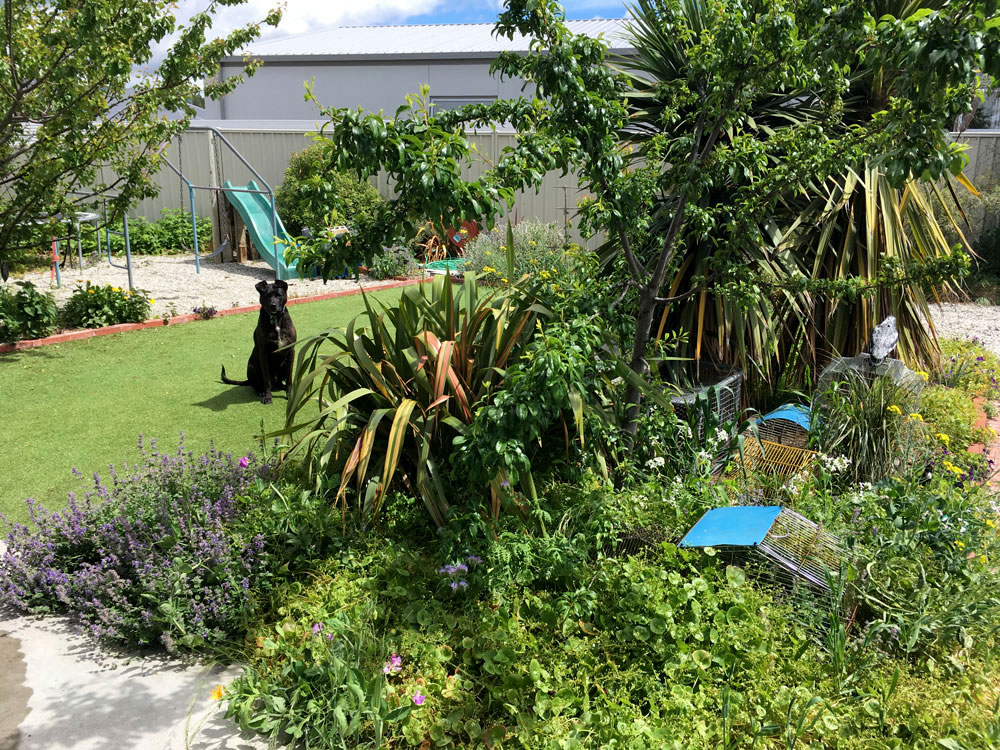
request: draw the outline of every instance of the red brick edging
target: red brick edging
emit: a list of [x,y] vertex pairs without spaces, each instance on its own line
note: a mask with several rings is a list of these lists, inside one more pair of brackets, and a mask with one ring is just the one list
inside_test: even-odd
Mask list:
[[[0,354],[26,349],[131,331],[191,322],[200,318],[192,313],[172,317],[168,319],[162,318],[148,320],[142,323],[121,324],[95,329],[83,329],[64,332],[44,338],[23,340],[13,343],[0,344]],[[294,305],[356,295],[362,292],[373,292],[417,284],[422,279],[405,279],[364,287],[289,299],[287,305]],[[259,311],[259,305],[242,306],[218,311],[216,316],[225,316]]]

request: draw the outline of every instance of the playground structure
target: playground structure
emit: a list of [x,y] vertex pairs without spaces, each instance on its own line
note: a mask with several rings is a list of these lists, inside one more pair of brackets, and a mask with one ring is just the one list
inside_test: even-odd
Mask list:
[[[286,264],[278,246],[292,241],[277,213],[274,191],[265,179],[219,130],[211,126],[191,125],[188,130],[209,131],[210,152],[215,150],[215,140],[221,141],[260,182],[250,180],[246,186],[236,186],[227,180],[224,185],[195,185],[183,174],[183,153],[179,144],[179,165],[175,166],[166,156],[163,161],[187,187],[188,192],[196,273],[200,274],[202,258],[219,257],[237,241],[231,236],[224,237],[210,254],[204,256],[199,245],[195,204],[195,190],[206,190],[224,196],[240,218],[257,252],[275,271],[276,279],[286,280],[300,277],[296,265]],[[111,229],[107,214],[107,201],[116,196],[89,192],[73,191],[73,194],[98,199],[102,204],[101,213],[91,212],[78,213],[73,218],[76,230],[78,260],[82,269],[83,262],[80,224],[93,222],[97,248],[94,255],[101,256],[101,218],[105,236],[105,247],[110,265],[127,271],[129,290],[134,289],[130,239],[127,214],[123,216],[123,228],[121,232]],[[57,287],[61,287],[61,273],[60,238],[52,238],[52,271]],[[111,253],[110,235],[123,236],[125,248],[125,265],[115,263]],[[217,229],[218,217],[213,215],[213,230]],[[182,198],[180,208],[184,208]]]

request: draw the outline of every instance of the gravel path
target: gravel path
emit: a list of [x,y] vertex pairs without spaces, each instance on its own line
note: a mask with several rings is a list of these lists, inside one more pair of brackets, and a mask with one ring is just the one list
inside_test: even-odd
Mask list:
[[[155,300],[151,314],[153,318],[189,313],[203,304],[220,309],[257,304],[260,298],[254,287],[259,280],[274,280],[274,270],[263,260],[244,263],[222,263],[202,261],[200,274],[196,273],[193,255],[139,256],[133,258],[133,281],[136,288],[144,290]],[[128,288],[127,270],[110,266],[106,258],[89,266],[85,256],[83,270],[68,265],[61,271],[62,287],[57,289],[49,271],[30,273],[10,281],[28,280],[35,284],[39,289],[52,292],[61,306],[76,288],[88,280],[94,285],[107,284]],[[296,279],[288,281],[290,298],[360,288],[353,279],[338,279],[329,281]],[[361,286],[379,283],[362,274]],[[115,262],[125,262],[116,258]]]
[[939,337],[964,339],[977,337],[983,342],[983,346],[994,353],[1000,356],[1000,307],[965,303],[947,303],[931,306],[931,316],[935,324]]

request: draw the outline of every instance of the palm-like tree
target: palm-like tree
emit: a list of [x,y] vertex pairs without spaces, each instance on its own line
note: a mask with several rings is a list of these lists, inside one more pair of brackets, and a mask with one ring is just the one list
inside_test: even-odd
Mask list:
[[[782,196],[772,221],[728,235],[724,244],[689,232],[665,296],[696,293],[660,310],[659,332],[685,330],[690,334],[680,353],[700,366],[703,361],[740,365],[762,374],[761,382],[775,382],[777,373],[821,367],[835,354],[853,355],[864,349],[871,328],[889,313],[897,317],[900,334],[898,355],[910,361],[929,361],[937,357],[937,342],[927,309],[938,290],[919,283],[876,286],[888,263],[909,270],[952,253],[931,204],[942,199],[935,186],[912,176],[901,189],[891,185],[876,160],[860,162],[843,174],[810,184],[807,190]],[[632,81],[630,140],[640,142],[660,136],[679,137],[691,131],[698,104],[689,111],[669,110],[677,100],[666,92],[683,83],[690,69],[688,40],[665,22],[657,0],[641,0],[630,10],[629,35],[637,55],[616,62]],[[776,137],[783,130],[824,118],[822,103],[808,90],[775,93],[761,92],[747,112],[719,138],[731,144],[748,136],[764,140]],[[839,129],[866,122],[893,96],[896,74],[891,69],[858,66],[852,73],[843,113],[835,123]],[[701,280],[711,277],[723,253],[729,262],[749,268],[768,294],[746,301],[715,291]],[[781,283],[793,276],[836,281],[853,277],[876,288],[852,301],[815,293],[786,291]],[[901,2],[879,0],[871,11],[876,18],[889,14],[903,19],[921,8],[936,9],[944,0]],[[680,9],[696,36],[707,26],[703,0],[680,0]],[[724,205],[733,193],[748,187],[737,178],[715,185],[703,199],[706,205]],[[671,218],[673,206],[665,200],[659,204],[651,235]]]

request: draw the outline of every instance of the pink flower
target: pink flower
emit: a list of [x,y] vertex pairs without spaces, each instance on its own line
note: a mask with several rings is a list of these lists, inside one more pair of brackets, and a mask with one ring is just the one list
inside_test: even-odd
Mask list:
[[322,631],[323,627],[321,623],[315,623],[312,627],[312,631],[315,637],[317,635]]
[[413,701],[415,705],[421,706],[425,702],[426,696],[422,695],[419,690],[413,697]]
[[245,456],[240,458],[239,462],[239,466],[244,469],[248,468],[249,462],[249,457]]
[[387,662],[383,665],[383,674],[387,675],[401,671],[401,657],[394,653]]

